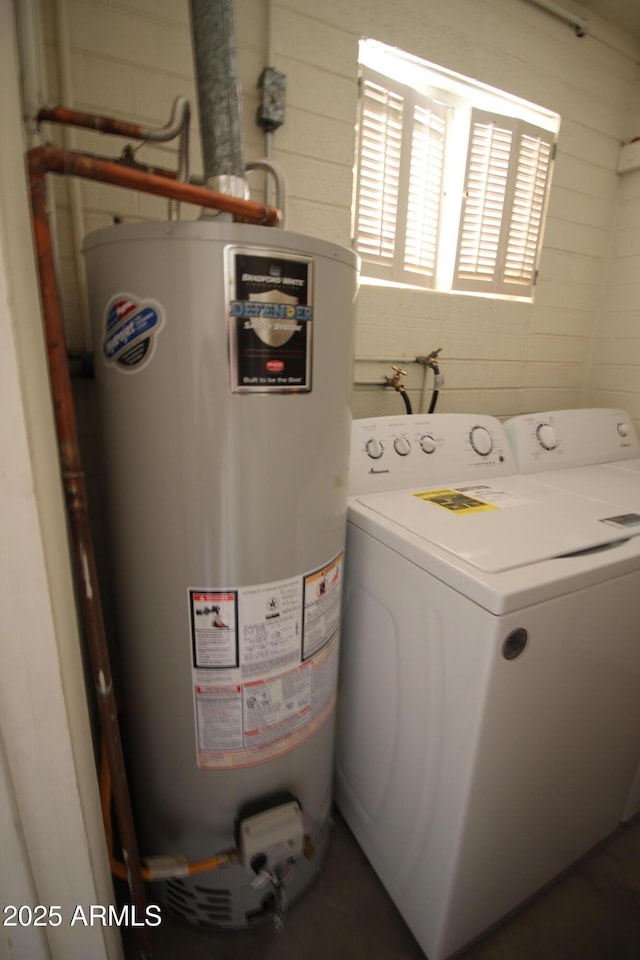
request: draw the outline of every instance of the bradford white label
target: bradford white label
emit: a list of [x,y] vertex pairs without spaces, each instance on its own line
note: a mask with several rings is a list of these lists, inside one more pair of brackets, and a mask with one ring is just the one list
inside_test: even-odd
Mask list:
[[313,304],[313,260],[277,252],[265,255],[265,251],[233,248],[228,253],[227,267],[231,294],[228,306],[228,319],[231,391],[235,393],[296,393],[311,391]]

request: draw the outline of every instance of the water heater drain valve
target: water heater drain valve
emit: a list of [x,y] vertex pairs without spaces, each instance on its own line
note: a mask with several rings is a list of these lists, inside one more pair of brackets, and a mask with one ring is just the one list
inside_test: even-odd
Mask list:
[[241,861],[248,873],[258,876],[263,870],[272,873],[279,867],[300,857],[304,849],[304,831],[301,808],[297,802],[292,801],[243,819],[239,825],[239,841],[241,856]]

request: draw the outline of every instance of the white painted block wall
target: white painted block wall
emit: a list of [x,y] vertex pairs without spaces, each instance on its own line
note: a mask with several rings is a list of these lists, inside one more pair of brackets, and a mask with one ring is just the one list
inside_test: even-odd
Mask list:
[[[612,239],[610,262],[602,308],[597,326],[588,378],[588,391],[592,404],[600,406],[616,406],[628,409],[637,425],[640,420],[640,170],[621,175],[616,211],[615,228]],[[629,129],[629,137],[640,135],[640,121]]]
[[[287,122],[273,137],[273,159],[286,171],[290,190],[289,228],[348,245],[350,241],[356,107],[357,45],[360,36],[370,36],[559,112],[562,118],[538,287],[533,304],[364,286],[360,295],[354,380],[382,381],[391,364],[366,362],[366,358],[403,358],[408,366],[407,384],[415,404],[418,400],[423,371],[410,359],[441,346],[445,388],[440,398],[441,410],[474,410],[506,416],[522,411],[629,399],[640,418],[640,402],[634,391],[640,348],[634,334],[633,282],[624,280],[625,270],[635,271],[627,255],[611,261],[614,283],[608,283],[610,256],[638,226],[632,219],[637,197],[630,176],[622,183],[616,172],[620,142],[631,135],[630,108],[638,94],[638,45],[592,17],[592,35],[579,39],[568,26],[522,0],[322,0],[236,0],[238,51],[244,102],[245,160],[255,159],[265,152],[261,132],[255,123],[258,77],[267,62],[287,75]],[[78,108],[159,126],[167,120],[174,96],[185,93],[196,107],[187,0],[60,0],[45,4],[52,98]],[[69,185],[57,184],[63,287],[71,341],[86,346],[88,334],[77,279],[77,233],[110,223],[113,214],[127,218],[165,217],[166,202],[96,185],[75,186],[83,201],[74,236],[69,217]],[[397,411],[401,401],[391,390],[355,385],[352,409],[356,417]],[[69,143],[102,153],[118,151],[122,142],[81,131],[66,131]],[[144,146],[139,159],[168,165],[174,162],[168,147]],[[254,196],[262,196],[263,174],[250,175]],[[193,138],[194,166],[201,167],[197,129]],[[59,128],[48,131],[60,143],[65,135]]]

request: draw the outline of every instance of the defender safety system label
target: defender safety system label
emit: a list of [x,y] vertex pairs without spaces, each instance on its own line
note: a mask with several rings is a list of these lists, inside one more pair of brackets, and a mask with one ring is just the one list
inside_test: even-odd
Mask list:
[[229,292],[228,325],[230,368],[230,388],[233,393],[294,393],[311,391],[313,306],[313,262],[310,258],[281,253],[265,254],[264,248],[245,249],[231,247],[227,251],[227,276]]
[[197,759],[201,769],[228,769],[256,764],[281,755],[297,746],[317,729],[334,708],[337,684],[340,608],[343,572],[342,552],[322,568],[284,580],[228,589],[189,589],[189,599]]

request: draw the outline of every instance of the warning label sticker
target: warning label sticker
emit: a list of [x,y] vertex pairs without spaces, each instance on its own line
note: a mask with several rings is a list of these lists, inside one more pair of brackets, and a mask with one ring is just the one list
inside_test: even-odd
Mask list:
[[242,748],[242,688],[238,685],[197,684],[196,689],[196,707],[198,742],[198,750],[206,750],[212,747],[218,750],[237,750]]
[[316,730],[330,712],[336,699],[343,553],[318,570],[282,581],[223,590],[190,589],[189,594],[198,765],[204,769],[226,769],[255,764],[286,753]]
[[327,566],[306,577],[304,581],[304,612],[303,659],[307,659],[324,646],[337,630],[339,625],[342,578],[342,555],[340,555]]
[[237,592],[233,591],[223,592],[213,592],[191,591],[191,612],[194,661],[197,666],[222,667],[238,667]]
[[413,496],[436,505],[456,514],[466,514],[499,509],[496,505],[476,498],[461,490],[451,489],[438,489],[414,493]]

